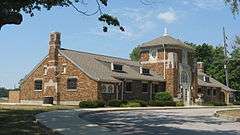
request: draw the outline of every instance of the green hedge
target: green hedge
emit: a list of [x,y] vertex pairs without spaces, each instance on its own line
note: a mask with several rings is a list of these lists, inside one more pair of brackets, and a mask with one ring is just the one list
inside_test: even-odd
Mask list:
[[108,106],[113,107],[121,107],[121,105],[127,103],[127,101],[115,100],[111,100],[108,102]]
[[105,105],[106,104],[102,101],[83,101],[79,103],[79,107],[82,108],[91,108],[104,107]]
[[154,99],[154,100],[162,102],[168,102],[173,101],[173,98],[170,93],[166,92],[159,92],[155,94]]
[[208,101],[210,102],[205,102],[204,105],[209,106],[225,106],[228,105],[224,102],[220,102],[212,101]]
[[116,100],[112,100],[108,102],[108,106],[113,107],[146,107],[148,105],[147,102],[146,102],[142,100],[132,100],[126,101]]
[[154,101],[149,101],[149,105],[152,106],[161,106],[159,107],[163,106],[161,107],[166,106],[176,106],[176,102],[172,101],[169,101],[163,102],[156,100],[152,100]]
[[240,105],[240,101],[235,101],[234,103],[233,101],[233,105]]

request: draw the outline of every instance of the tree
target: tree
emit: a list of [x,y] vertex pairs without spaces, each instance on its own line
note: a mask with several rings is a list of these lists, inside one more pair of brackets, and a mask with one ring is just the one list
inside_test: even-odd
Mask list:
[[225,0],[225,3],[229,5],[232,11],[233,15],[235,15],[239,13],[239,10],[240,0]]
[[[96,4],[97,8],[95,12],[91,13],[86,12],[88,11],[83,11],[78,8],[77,4],[80,4],[87,5],[87,1],[90,1],[88,0],[1,0],[0,3],[0,31],[2,26],[9,24],[13,24],[18,25],[22,23],[23,19],[23,13],[29,14],[30,16],[34,16],[35,11],[41,11],[41,9],[45,8],[50,11],[53,7],[59,7],[57,6],[64,7],[72,7],[78,12],[84,15],[89,16],[99,13],[99,17],[98,20],[104,22],[108,25],[103,26],[103,31],[107,33],[108,27],[110,25],[118,27],[122,31],[124,31],[124,29],[120,24],[120,23],[117,18],[111,15],[107,14],[102,11],[102,6],[107,6],[108,4],[108,0],[96,0]],[[232,11],[233,15],[235,15],[239,13],[239,6],[240,0],[224,0],[227,5],[229,5]],[[156,3],[156,1],[146,0],[141,0],[139,1],[145,5],[148,5],[152,3]]]
[[96,11],[92,13],[88,13],[87,11],[83,11],[78,8],[76,4],[81,4],[85,5],[87,4],[85,0],[1,0],[0,3],[0,30],[3,25],[12,24],[18,25],[22,23],[23,19],[23,13],[29,14],[30,16],[34,16],[36,10],[37,11],[41,11],[41,9],[46,8],[44,9],[50,10],[54,7],[59,7],[57,6],[64,7],[72,7],[78,12],[84,15],[89,16],[99,13],[99,17],[98,20],[108,25],[103,26],[103,31],[107,33],[108,27],[106,26],[110,26],[110,25],[119,27],[121,31],[124,31],[124,29],[120,24],[120,23],[116,17],[110,15],[103,12],[102,7],[103,6],[107,7],[108,3],[108,0],[96,0],[96,3],[97,7]]
[[239,73],[240,69],[240,48],[236,48],[231,54],[231,59],[230,59],[228,67],[230,75],[229,74],[229,79],[230,87],[237,90],[240,90],[240,71]]
[[236,36],[235,44],[240,47],[240,36]]
[[131,59],[131,60],[135,61],[139,61],[140,57],[140,48],[139,47],[135,47],[129,55]]

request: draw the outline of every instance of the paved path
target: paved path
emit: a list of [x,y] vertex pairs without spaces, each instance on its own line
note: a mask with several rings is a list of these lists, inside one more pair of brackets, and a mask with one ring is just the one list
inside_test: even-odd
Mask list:
[[214,117],[213,115],[216,111],[222,109],[216,108],[204,108],[200,109],[178,109],[156,110],[146,110],[124,111],[104,112],[92,113],[82,113],[78,110],[58,111],[44,113],[37,115],[37,119],[42,123],[51,128],[63,134],[70,135],[119,135],[117,134],[126,135],[156,135],[158,134],[163,135],[192,135],[196,134],[201,135],[240,135],[240,122],[234,122]]

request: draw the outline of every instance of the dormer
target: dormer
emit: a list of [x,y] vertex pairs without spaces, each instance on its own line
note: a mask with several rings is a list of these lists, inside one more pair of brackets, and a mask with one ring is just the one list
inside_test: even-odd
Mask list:
[[114,71],[121,71],[119,72],[123,71],[123,65],[119,64],[111,63],[111,70]]
[[146,68],[140,67],[140,74],[145,75],[150,75],[150,70]]

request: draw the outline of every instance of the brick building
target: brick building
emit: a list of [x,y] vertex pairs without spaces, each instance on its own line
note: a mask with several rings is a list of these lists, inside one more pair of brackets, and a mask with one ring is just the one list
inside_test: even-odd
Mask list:
[[194,49],[181,41],[172,37],[168,34],[166,30],[163,36],[162,36],[140,45],[140,60],[141,64],[150,69],[154,71],[163,77],[166,81],[166,90],[169,91],[176,100],[182,100],[185,105],[190,105],[196,103],[197,101],[204,102],[212,101],[223,102],[229,103],[230,94],[235,91],[214,79],[204,73],[203,66],[203,62],[196,62],[194,58]]
[[193,59],[194,49],[179,40],[172,37],[166,33],[162,36],[151,41],[144,43],[140,46],[140,61],[136,62],[126,59],[72,50],[61,48],[60,33],[56,32],[50,34],[49,49],[49,53],[25,78],[22,83],[19,97],[20,103],[35,103],[42,104],[45,97],[53,97],[55,104],[77,104],[81,101],[88,100],[101,100],[108,101],[113,99],[124,100],[138,99],[148,101],[152,99],[154,93],[166,90],[171,93],[175,100],[183,100],[185,105],[190,105],[199,100],[206,101],[223,101],[227,103],[229,102],[229,95],[232,90],[204,73],[202,68],[203,63],[198,63]]
[[113,99],[126,100],[135,99],[148,100],[152,99],[152,95],[156,92],[165,90],[165,81],[161,76],[146,68],[138,62],[131,61],[131,60],[95,54],[66,49],[61,48],[60,33],[56,32],[50,34],[49,53],[32,71],[24,80],[22,83],[20,93],[20,103],[43,103],[43,97],[54,97],[54,103],[63,104],[77,104],[81,101],[86,100],[103,100],[107,101]]

